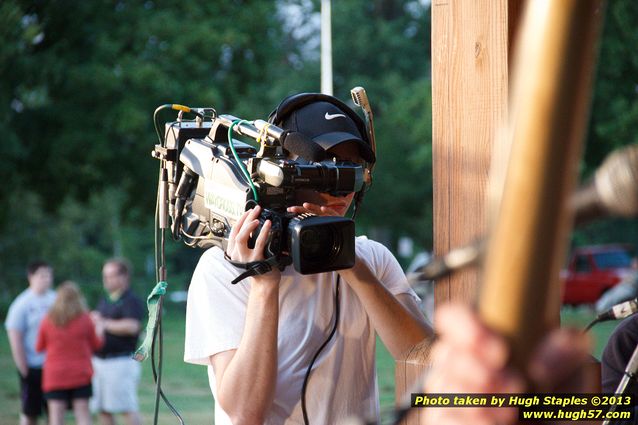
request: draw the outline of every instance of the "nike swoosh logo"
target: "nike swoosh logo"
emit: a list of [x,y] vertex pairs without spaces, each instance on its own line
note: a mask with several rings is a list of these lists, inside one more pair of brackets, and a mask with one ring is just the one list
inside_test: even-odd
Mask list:
[[325,119],[327,120],[331,120],[335,118],[340,117],[346,118],[347,117],[343,114],[338,114],[340,113],[334,114],[329,114],[327,111],[325,114]]

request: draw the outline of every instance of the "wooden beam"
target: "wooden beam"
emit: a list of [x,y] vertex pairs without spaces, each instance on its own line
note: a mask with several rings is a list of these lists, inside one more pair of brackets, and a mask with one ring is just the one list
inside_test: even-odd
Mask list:
[[[434,253],[439,256],[454,248],[463,246],[485,235],[487,228],[486,206],[488,179],[493,143],[498,129],[507,117],[509,37],[515,32],[509,27],[517,18],[510,19],[508,13],[512,0],[434,0],[432,6],[433,165],[434,219]],[[440,279],[435,288],[435,305],[452,300],[470,303],[475,299],[479,275],[476,269],[461,272],[448,278]]]
[[[472,242],[486,233],[487,225],[486,209],[488,177],[493,141],[499,126],[506,120],[508,88],[508,64],[510,39],[515,32],[511,27],[517,23],[520,12],[519,0],[432,0],[432,21],[433,156],[434,222],[434,253],[439,255]],[[478,283],[478,271],[471,269],[438,281],[435,290],[435,305],[452,300],[470,303],[475,299]],[[402,400],[405,393],[411,391],[415,382],[424,372],[428,363],[429,341],[412,349],[402,361],[397,362],[396,382],[397,400]],[[419,412],[415,411],[402,423],[419,424]]]

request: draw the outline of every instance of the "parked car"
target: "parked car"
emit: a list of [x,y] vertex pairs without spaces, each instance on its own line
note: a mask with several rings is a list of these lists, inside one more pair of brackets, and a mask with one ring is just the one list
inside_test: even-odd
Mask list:
[[571,254],[567,268],[561,272],[562,290],[562,304],[576,305],[583,304],[593,304],[606,292],[631,275],[632,269],[633,246],[624,244],[610,244],[608,245],[582,246],[574,249]]

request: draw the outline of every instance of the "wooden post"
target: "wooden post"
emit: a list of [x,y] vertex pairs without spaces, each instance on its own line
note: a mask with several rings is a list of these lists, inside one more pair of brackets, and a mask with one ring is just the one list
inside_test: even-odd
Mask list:
[[[560,303],[557,277],[571,218],[565,204],[576,180],[575,168],[580,153],[588,109],[596,42],[601,22],[601,0],[536,1],[525,14],[525,25],[514,66],[519,70],[509,104],[507,99],[511,42],[518,19],[508,13],[520,14],[520,2],[503,0],[494,2],[433,0],[433,15],[433,141],[435,253],[440,255],[455,247],[464,245],[487,233],[487,188],[489,163],[495,147],[491,144],[508,115],[511,121],[508,139],[513,141],[505,185],[496,220],[492,225],[483,275],[479,312],[488,325],[505,335],[513,347],[513,363],[522,369],[537,340],[549,326],[557,326]],[[451,277],[437,286],[436,302],[451,300],[473,302],[478,286],[478,269]],[[397,373],[397,392],[411,387],[399,381],[408,369],[399,363]],[[403,423],[419,423],[418,412]],[[474,42],[474,61],[469,59],[469,44]],[[423,358],[412,350],[408,358]]]
[[[487,230],[486,208],[488,177],[493,141],[500,125],[507,118],[508,74],[508,37],[510,33],[509,2],[505,0],[433,0],[432,5],[432,43],[433,129],[434,249],[435,255],[441,255],[452,249],[466,245],[483,236]],[[452,300],[471,303],[475,298],[479,275],[476,269],[468,269],[450,277],[441,279],[436,283],[435,304]]]
[[[487,232],[486,204],[488,179],[493,141],[499,127],[507,118],[509,48],[520,13],[522,0],[433,0],[431,8],[432,18],[433,170],[434,208],[434,253],[439,255],[472,242]],[[477,269],[469,269],[451,277],[439,279],[435,288],[435,306],[443,302],[454,300],[469,303],[475,299],[479,275]],[[405,392],[410,390],[418,376],[425,371],[429,350],[428,344],[422,344],[410,351],[402,361],[397,362],[396,382],[397,400],[401,400]],[[408,418],[405,424],[416,424],[419,420],[417,412]]]

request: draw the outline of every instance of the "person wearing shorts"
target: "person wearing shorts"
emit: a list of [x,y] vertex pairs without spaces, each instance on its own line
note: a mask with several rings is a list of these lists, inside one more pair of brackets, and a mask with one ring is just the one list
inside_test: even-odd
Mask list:
[[5,327],[8,334],[12,356],[18,372],[20,385],[21,403],[20,425],[34,425],[38,423],[38,419],[43,413],[45,405],[41,387],[42,367],[45,357],[44,353],[36,352],[35,345],[39,327],[42,320],[55,300],[55,294],[51,288],[53,280],[53,269],[48,263],[41,261],[36,261],[29,264],[27,268],[27,278],[29,287],[18,296],[12,303],[9,309],[5,323]]
[[49,417],[49,425],[64,425],[67,406],[72,406],[77,425],[91,425],[92,421],[89,409],[89,399],[92,395],[91,380],[93,372],[91,360],[92,353],[103,345],[103,329],[93,323],[87,309],[84,299],[75,283],[68,281],[60,285],[53,305],[43,320],[39,330],[36,346],[37,351],[47,353],[43,368],[42,388],[47,402]]
[[102,358],[97,356],[93,359],[93,363],[95,372],[94,387],[94,400],[99,402],[100,410],[113,414],[118,413],[136,412],[139,410],[138,405],[137,388],[140,380],[141,371],[141,367],[140,363],[131,358],[130,354],[119,356]]
[[115,414],[121,414],[127,425],[141,425],[137,394],[141,371],[141,365],[132,358],[141,329],[141,324],[144,314],[144,302],[130,290],[130,266],[125,259],[110,259],[104,264],[102,273],[104,286],[107,296],[100,300],[96,310],[92,314],[95,323],[101,323],[105,332],[105,343],[101,350],[97,352],[93,358],[93,397],[91,401],[91,411],[98,412],[101,425],[115,425]]

